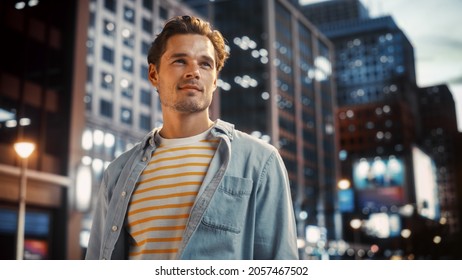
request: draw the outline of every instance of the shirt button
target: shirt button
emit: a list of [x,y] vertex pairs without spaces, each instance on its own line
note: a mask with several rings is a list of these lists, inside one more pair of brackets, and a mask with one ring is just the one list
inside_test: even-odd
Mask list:
[[121,194],[122,197],[125,197],[126,196],[126,192],[124,190]]
[[144,162],[148,161],[147,160],[147,157],[143,157],[142,160]]
[[113,227],[111,228],[113,232],[117,231],[118,227],[114,225],[115,226],[111,226]]

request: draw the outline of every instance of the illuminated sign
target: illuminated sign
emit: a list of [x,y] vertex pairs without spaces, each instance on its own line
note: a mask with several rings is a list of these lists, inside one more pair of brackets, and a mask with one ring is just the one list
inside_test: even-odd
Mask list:
[[415,192],[416,196],[417,212],[421,215],[430,219],[439,219],[439,210],[438,187],[436,180],[435,167],[433,160],[421,150],[415,146],[412,148],[413,166],[414,170]]
[[354,193],[351,187],[350,189],[340,190],[339,189],[338,194],[339,210],[342,212],[353,212],[354,210]]
[[359,190],[380,188],[396,186],[403,187],[404,181],[404,166],[402,160],[392,156],[386,157],[388,158],[376,157],[373,159],[362,158],[353,165],[353,179],[355,188]]
[[403,162],[401,159],[392,155],[387,157],[363,158],[356,161],[353,166],[353,182],[357,197],[358,205],[361,208],[379,208],[383,206],[401,205],[405,203],[404,198],[404,193],[403,189],[405,180],[405,170]]

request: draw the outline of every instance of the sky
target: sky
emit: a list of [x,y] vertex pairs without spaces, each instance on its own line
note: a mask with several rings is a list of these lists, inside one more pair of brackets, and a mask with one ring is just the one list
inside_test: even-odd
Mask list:
[[[391,15],[397,24],[405,34],[413,46],[415,55],[416,76],[418,87],[424,87],[442,84],[446,84],[452,92],[456,107],[459,131],[462,131],[462,28],[460,27],[462,14],[462,0],[360,0],[368,8],[371,17]],[[302,0],[299,2],[321,2],[318,0]]]

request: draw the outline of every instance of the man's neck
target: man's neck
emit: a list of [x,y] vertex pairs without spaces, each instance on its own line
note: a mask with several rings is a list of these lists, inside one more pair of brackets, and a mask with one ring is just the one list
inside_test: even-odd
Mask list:
[[190,115],[192,114],[184,115],[178,114],[174,117],[164,114],[164,122],[160,134],[163,138],[171,139],[178,138],[184,138],[189,137],[200,134],[208,129],[213,125],[213,121],[209,118],[208,114],[204,114]]

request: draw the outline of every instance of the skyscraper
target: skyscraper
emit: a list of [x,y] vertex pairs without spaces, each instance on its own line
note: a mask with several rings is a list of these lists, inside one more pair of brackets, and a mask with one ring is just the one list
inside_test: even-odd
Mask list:
[[[338,224],[336,218],[335,192],[338,176],[336,170],[336,152],[334,128],[335,87],[332,73],[333,45],[288,1],[281,0],[263,1],[201,1],[193,0],[184,2],[201,12],[204,17],[208,17],[227,39],[231,55],[220,76],[221,117],[236,124],[237,128],[247,132],[276,146],[280,151],[288,170],[299,228],[299,235],[304,241],[307,224],[322,232],[323,241],[337,238]],[[313,247],[317,248],[314,243],[312,247],[307,247],[307,254],[312,254]],[[255,16],[255,11],[259,11],[262,16]]]
[[421,114],[422,126],[422,136],[420,140],[421,146],[431,155],[435,162],[437,176],[440,210],[442,214],[442,222],[447,225],[450,235],[457,236],[460,232],[459,203],[458,198],[456,162],[458,161],[456,150],[458,145],[457,138],[458,131],[454,99],[447,85],[435,85],[419,89],[419,105]]
[[[443,129],[441,120],[454,118],[447,125],[454,124],[456,114],[448,115],[454,105],[437,118],[432,117],[443,107],[430,102],[429,92],[438,88],[435,100],[449,100],[442,96],[442,88],[437,86],[422,90],[418,89],[416,83],[413,46],[390,16],[370,18],[364,6],[359,0],[333,0],[302,6],[301,9],[308,19],[313,21],[334,44],[336,56],[335,63],[338,108],[337,113],[340,137],[341,176],[352,182],[353,190],[340,190],[339,194],[344,221],[344,229],[349,240],[353,240],[354,230],[347,223],[349,219],[355,219],[358,215],[368,224],[373,224],[372,216],[383,215],[389,224],[405,205],[413,207],[418,215],[430,219],[429,224],[437,224],[440,220],[446,223],[449,216],[455,215],[454,209],[449,210],[440,199],[447,194],[441,189],[454,189],[454,182],[446,172],[451,172],[444,166],[452,166],[451,156],[441,150],[453,148],[448,144],[446,127]],[[363,234],[369,242],[381,241],[386,249],[395,250],[392,243],[383,242],[383,235],[363,226]],[[427,185],[422,186],[422,170],[435,176],[435,183],[431,177]],[[421,198],[423,190],[434,194],[430,200]],[[390,241],[400,237],[390,229],[387,235]],[[407,227],[406,222],[402,221],[401,225],[397,223],[394,230],[399,233],[398,229]],[[435,138],[446,139],[445,145],[434,143]],[[427,169],[422,169],[422,164],[416,158],[429,162]],[[452,228],[458,228],[456,219],[451,219]],[[420,228],[414,235],[422,233],[426,230]],[[436,136],[439,132],[447,136],[441,137]],[[439,145],[440,154],[434,154]],[[419,252],[423,255],[427,254],[426,250]],[[436,171],[430,165],[436,165]],[[421,104],[426,99],[426,105]]]
[[310,1],[314,3],[307,5],[301,5],[300,9],[305,16],[315,25],[321,27],[325,24],[329,25],[335,22],[343,22],[352,20],[365,19],[370,18],[368,9],[365,7],[361,1],[353,0],[343,0],[339,1]]

